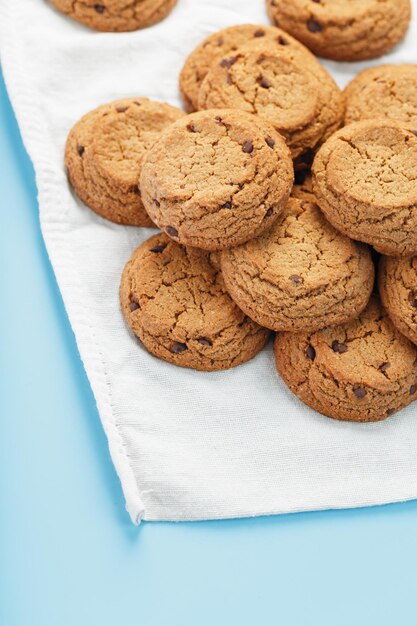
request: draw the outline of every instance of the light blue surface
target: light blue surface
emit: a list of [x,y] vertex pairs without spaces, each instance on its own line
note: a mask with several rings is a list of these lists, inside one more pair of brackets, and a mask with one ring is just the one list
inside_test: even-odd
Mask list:
[[0,549],[0,626],[277,626],[395,626],[416,625],[417,551],[417,502],[363,510],[313,513],[250,520],[183,524],[143,524],[137,529],[130,524],[96,409],[39,230],[36,190],[32,168],[21,142],[3,83],[0,87]]

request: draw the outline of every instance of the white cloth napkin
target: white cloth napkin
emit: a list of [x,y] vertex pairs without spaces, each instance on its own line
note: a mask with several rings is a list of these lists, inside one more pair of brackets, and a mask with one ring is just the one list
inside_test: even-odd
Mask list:
[[[149,355],[127,329],[119,309],[118,288],[122,269],[129,255],[153,231],[117,226],[101,219],[79,202],[69,190],[63,166],[63,146],[70,127],[85,111],[116,98],[141,95],[179,105],[177,78],[185,57],[202,38],[220,28],[240,22],[268,23],[263,0],[181,0],[168,18],[152,28],[127,34],[97,34],[58,13],[45,0],[0,0],[0,32],[1,60],[6,81],[24,141],[36,169],[42,230],[84,365],[92,387],[132,521],[151,520],[189,520],[249,516],[317,509],[363,506],[417,498],[417,405],[409,407],[381,424],[362,425],[332,421],[307,408],[290,393],[275,372],[271,346],[251,362],[227,372],[205,373],[177,368]],[[389,56],[371,63],[417,62],[417,28],[416,19],[405,41]],[[325,63],[342,87],[366,64]]]

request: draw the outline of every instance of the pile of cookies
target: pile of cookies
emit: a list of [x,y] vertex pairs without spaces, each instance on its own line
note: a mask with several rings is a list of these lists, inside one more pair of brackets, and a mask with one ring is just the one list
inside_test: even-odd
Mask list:
[[[75,124],[67,140],[65,160],[70,182],[80,199],[102,217],[121,224],[159,227],[160,231],[148,239],[133,254],[123,272],[120,289],[121,307],[130,329],[153,355],[179,366],[208,371],[226,369],[247,362],[264,347],[274,330],[276,368],[290,389],[309,406],[332,418],[364,422],[381,420],[417,399],[417,66],[383,66],[363,71],[342,93],[326,70],[300,40],[322,55],[331,33],[310,24],[304,37],[299,22],[305,2],[287,3],[269,0],[270,13],[299,39],[274,26],[243,25],[227,28],[206,38],[188,57],[180,75],[180,90],[188,112],[143,98],[124,99],[97,108]],[[391,32],[391,45],[405,33],[405,9],[394,14],[401,24]],[[360,36],[350,48],[356,58],[365,58]],[[381,39],[374,32],[373,53],[383,52]],[[326,35],[321,44],[311,45],[311,33]],[[326,0],[316,3],[322,25]],[[335,46],[338,59],[344,54],[342,42]],[[352,22],[349,37],[360,33]],[[339,25],[334,21],[334,37],[340,36]],[[333,1],[334,10],[345,1]]]

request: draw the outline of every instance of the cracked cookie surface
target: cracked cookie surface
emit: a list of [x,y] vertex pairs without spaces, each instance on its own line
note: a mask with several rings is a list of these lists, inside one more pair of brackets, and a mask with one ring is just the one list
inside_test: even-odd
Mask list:
[[400,332],[410,339],[413,343],[417,344],[417,257],[400,258],[390,257],[381,257],[379,264],[378,284],[381,300],[394,324]]
[[155,223],[171,237],[180,243],[208,250],[217,250],[240,244],[270,227],[284,208],[291,190],[293,179],[293,168],[289,151],[284,141],[273,128],[256,117],[242,112],[230,110],[211,110],[192,114],[180,120],[170,127],[148,153],[142,165],[140,187],[144,204],[148,213]]
[[99,107],[88,113],[77,122],[70,132],[67,140],[65,152],[65,163],[70,181],[79,198],[94,211],[103,217],[117,223],[139,226],[151,226],[152,222],[145,210],[140,195],[138,184],[142,160],[147,150],[151,148],[161,133],[172,123],[185,115],[181,110],[166,104],[154,102],[144,98],[132,98],[119,100]]
[[313,333],[278,333],[274,345],[277,370],[290,389],[306,404],[322,414],[335,419],[359,422],[367,422],[383,420],[417,399],[417,349],[407,338],[397,331],[377,298],[373,296],[367,308],[352,322]]
[[346,105],[345,124],[362,120],[379,118],[395,120],[413,130],[417,130],[417,65],[385,65],[366,69],[356,76],[345,88]]
[[178,0],[101,0],[97,2],[93,0],[50,0],[53,5],[61,12],[79,22],[95,30],[101,31],[118,32],[131,31],[153,25],[166,17],[175,5]]
[[296,48],[304,48],[301,44],[289,35],[280,29],[270,26],[246,24],[229,27],[214,33],[205,38],[188,56],[181,71],[179,84],[182,98],[188,112],[192,112],[198,110],[198,94],[201,84],[212,64],[224,57],[229,56],[241,46],[267,40],[282,46],[288,46]]
[[223,57],[211,66],[200,87],[198,98],[198,109],[205,109],[225,107],[239,109],[263,118],[284,136],[291,151],[293,159],[297,159],[305,152],[312,151],[341,125],[344,114],[344,97],[331,76],[311,54],[308,50],[300,46],[282,45],[268,41],[261,43],[240,47],[230,56]]
[[206,371],[226,369],[242,364],[256,355],[265,345],[269,336],[269,331],[261,327],[247,317],[228,295],[220,272],[212,262],[210,253],[185,247],[174,242],[163,233],[159,233],[143,243],[134,253],[124,269],[120,290],[121,305],[124,316],[131,329],[140,339],[149,352],[160,358],[176,365]]
[[274,23],[290,33],[319,56],[340,61],[354,61],[374,58],[383,55],[404,38],[411,19],[411,0],[291,0],[266,0],[268,13]]
[[221,253],[221,266],[227,289],[242,310],[261,325],[277,331],[314,331],[324,327],[345,322],[357,316],[367,304],[374,283],[374,269],[368,248],[351,240],[338,232],[329,224],[315,204],[290,198],[286,208],[268,232],[242,245]]
[[414,255],[417,251],[417,136],[394,122],[376,120],[352,123],[334,134],[319,150],[313,164],[313,190],[319,206],[333,225],[342,232],[355,239],[371,244],[381,253],[394,256]]

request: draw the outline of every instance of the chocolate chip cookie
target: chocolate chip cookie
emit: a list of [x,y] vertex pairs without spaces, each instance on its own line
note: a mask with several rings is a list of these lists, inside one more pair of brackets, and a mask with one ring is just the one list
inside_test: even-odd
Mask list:
[[213,63],[233,54],[240,46],[267,40],[274,42],[281,46],[288,46],[296,48],[304,48],[301,44],[283,31],[272,26],[244,24],[226,28],[210,35],[197,46],[186,59],[180,75],[180,92],[187,111],[192,112],[198,110],[198,93],[202,82]]
[[256,117],[246,113],[232,110],[211,110],[191,114],[173,124],[147,154],[143,162],[140,183],[143,203],[152,220],[172,238],[183,244],[209,250],[217,250],[240,244],[269,228],[277,218],[287,202],[293,184],[293,169],[289,151],[284,141],[271,126]]
[[340,231],[355,239],[371,244],[381,253],[396,256],[409,256],[417,253],[417,136],[393,121],[376,121],[355,122],[334,134],[320,149],[313,163],[313,190],[320,207],[332,224]]
[[66,145],[65,162],[69,179],[76,193],[83,202],[101,216],[116,223],[139,226],[151,226],[152,222],[146,212],[141,199],[138,184],[143,157],[159,136],[168,126],[185,115],[183,111],[169,105],[151,101],[145,98],[132,98],[119,100],[102,106],[86,114],[70,131]]
[[409,404],[417,398],[417,348],[395,328],[377,298],[372,297],[368,306],[358,318],[349,323],[315,332],[279,333],[275,341],[276,366],[282,378],[292,391],[307,405],[326,416],[337,419],[358,422],[367,422],[383,420]]
[[131,31],[150,26],[165,18],[175,5],[177,0],[134,0],[127,2],[123,0],[101,0],[97,2],[93,0],[51,0],[51,2],[58,10],[77,21],[97,31]]
[[269,332],[245,316],[228,295],[221,274],[211,262],[209,253],[199,250],[186,248],[174,242],[163,233],[159,233],[143,243],[134,253],[124,269],[120,289],[121,307],[128,324],[151,354],[176,365],[207,371],[227,369],[242,364],[256,355],[268,341]]
[[344,98],[333,79],[308,50],[266,41],[255,45],[241,46],[231,55],[223,57],[212,65],[201,84],[198,97],[198,109],[205,109],[225,107],[239,109],[259,116],[273,125],[278,132],[284,136],[291,151],[293,159],[301,159],[304,165],[303,154],[312,152],[324,140],[340,127],[344,116]]
[[338,232],[329,224],[315,204],[292,198],[269,231],[243,245],[221,252],[221,266],[226,286],[233,299],[246,314],[261,325],[277,331],[314,331],[327,326],[343,323],[356,317],[367,304],[374,283],[374,268],[369,251],[366,246],[356,243]]
[[345,124],[356,121],[379,118],[395,120],[413,130],[417,130],[417,65],[385,65],[366,69],[356,76],[345,89],[346,107]]
[[417,344],[417,257],[400,258],[390,257],[381,257],[379,264],[379,273],[378,278],[379,290],[382,302],[386,309],[391,319],[400,332],[410,339],[413,343]]
[[357,61],[381,56],[402,40],[408,28],[411,17],[411,0],[291,0],[266,0],[269,14],[274,23],[290,33],[319,56],[340,61]]

